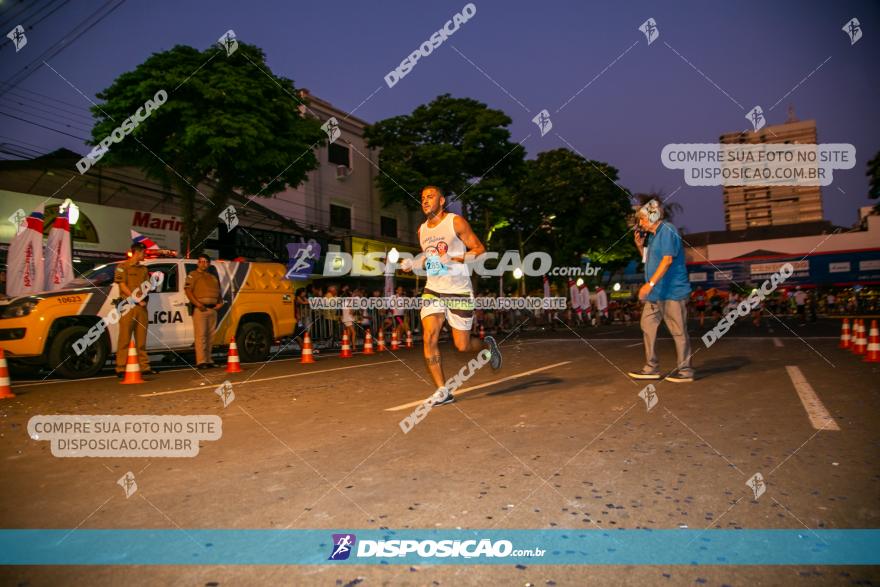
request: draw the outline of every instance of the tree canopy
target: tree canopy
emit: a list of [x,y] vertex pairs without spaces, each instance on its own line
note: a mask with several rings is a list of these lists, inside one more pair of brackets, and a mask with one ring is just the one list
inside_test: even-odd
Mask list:
[[[205,238],[217,225],[219,213],[227,206],[234,191],[268,197],[290,186],[299,185],[318,164],[314,150],[326,138],[319,121],[304,115],[293,81],[273,74],[266,64],[263,50],[241,42],[231,56],[216,46],[203,51],[180,45],[166,51],[154,54],[133,70],[122,74],[106,89],[96,96],[104,102],[92,108],[96,123],[92,130],[93,144],[97,145],[161,90],[167,91],[167,102],[156,108],[121,142],[111,144],[101,163],[136,166],[153,178],[175,187],[182,197],[183,243],[197,250]],[[208,194],[200,184],[211,186]]]
[[456,98],[444,93],[428,104],[419,106],[410,114],[388,118],[368,127],[366,137],[371,148],[380,148],[379,166],[384,171],[376,178],[385,203],[401,202],[412,208],[417,207],[420,191],[425,185],[436,185],[459,198],[472,219],[484,218],[486,224],[496,214],[499,202],[510,196],[509,178],[521,168],[525,152],[522,146],[510,141],[508,126],[513,120],[502,111],[491,109],[479,101],[468,98]]

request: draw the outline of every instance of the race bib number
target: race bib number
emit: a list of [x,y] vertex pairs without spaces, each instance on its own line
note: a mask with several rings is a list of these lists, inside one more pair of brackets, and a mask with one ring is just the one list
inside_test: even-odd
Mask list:
[[426,258],[425,267],[426,274],[429,276],[442,276],[447,274],[448,268],[440,261],[440,257],[436,255],[431,255]]

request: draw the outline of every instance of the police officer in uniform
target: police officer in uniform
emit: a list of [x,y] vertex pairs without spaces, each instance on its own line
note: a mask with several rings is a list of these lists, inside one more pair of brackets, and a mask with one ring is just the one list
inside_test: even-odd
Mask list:
[[[129,309],[119,320],[116,366],[116,372],[119,379],[124,376],[126,365],[129,345],[133,333],[142,374],[156,374],[151,370],[146,349],[146,342],[148,322],[147,295],[136,304],[131,305]],[[127,298],[145,282],[149,282],[149,273],[147,268],[142,262],[145,256],[145,246],[141,243],[134,243],[130,249],[131,259],[118,264],[114,276],[114,282],[118,284],[120,295]]]
[[216,367],[212,359],[212,341],[217,322],[217,310],[224,306],[221,296],[220,284],[218,278],[209,271],[211,260],[205,253],[198,256],[198,267],[187,276],[185,284],[185,293],[194,307],[192,316],[194,329],[194,336],[197,368],[203,369]]

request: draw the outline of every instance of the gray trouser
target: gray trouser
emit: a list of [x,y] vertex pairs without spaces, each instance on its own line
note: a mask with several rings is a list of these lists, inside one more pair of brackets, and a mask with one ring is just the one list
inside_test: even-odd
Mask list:
[[194,343],[197,365],[213,363],[212,354],[212,340],[217,321],[217,311],[212,308],[207,308],[203,310],[195,308],[193,312]]
[[693,370],[690,363],[691,357],[690,343],[687,331],[687,313],[686,304],[687,300],[663,300],[656,302],[646,301],[644,305],[640,323],[643,334],[646,357],[646,371],[658,372],[659,364],[655,350],[655,346],[657,330],[661,321],[665,323],[674,340],[677,354],[678,368],[683,375],[693,375]]

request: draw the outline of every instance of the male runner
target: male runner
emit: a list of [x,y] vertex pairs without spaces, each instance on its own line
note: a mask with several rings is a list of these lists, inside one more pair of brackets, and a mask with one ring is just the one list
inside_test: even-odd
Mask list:
[[[434,400],[434,405],[442,405],[454,402],[454,396],[446,389],[438,343],[440,332],[445,319],[451,328],[455,347],[459,352],[476,352],[485,348],[490,351],[490,366],[496,370],[501,367],[502,357],[495,339],[487,335],[483,341],[471,337],[474,309],[472,283],[465,263],[473,261],[485,252],[485,248],[463,217],[445,211],[445,196],[439,187],[427,186],[422,190],[421,201],[426,220],[420,227],[418,232],[419,240],[424,256],[421,260],[427,275],[422,297],[427,300],[441,300],[450,298],[448,304],[431,304],[422,308],[421,313],[425,358],[429,374],[442,394]],[[408,272],[414,267],[405,263],[403,269]]]

